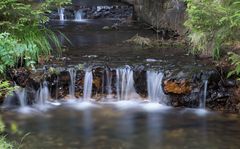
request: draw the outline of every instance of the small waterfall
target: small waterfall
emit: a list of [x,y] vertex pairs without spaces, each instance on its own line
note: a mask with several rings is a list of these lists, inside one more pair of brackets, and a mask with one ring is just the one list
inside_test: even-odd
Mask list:
[[16,96],[17,95],[19,101],[20,107],[24,107],[27,106],[27,96],[25,88],[20,88],[22,89],[18,89],[16,92]]
[[207,94],[208,84],[208,80],[205,80],[204,83],[204,89],[203,94],[203,98],[200,99],[199,106],[200,109],[205,109],[206,107],[206,102]]
[[110,70],[107,70],[106,73],[107,81],[106,79],[107,83],[106,87],[107,93],[107,94],[109,97],[112,93],[112,75]]
[[88,100],[91,99],[92,91],[93,76],[92,71],[90,70],[86,70],[85,74],[84,83],[84,91],[83,98],[84,100]]
[[75,21],[81,22],[83,19],[82,20],[83,12],[82,10],[77,10],[79,11],[75,11],[74,16],[75,14]]
[[166,96],[163,91],[162,86],[162,81],[164,74],[160,72],[160,73],[153,71],[147,71],[147,82],[148,96],[150,97],[148,97],[151,102],[157,102],[164,103],[164,102],[166,98]]
[[3,105],[4,107],[8,107],[15,106],[16,102],[17,99],[19,105],[21,106],[19,107],[26,107],[27,105],[27,96],[26,89],[24,88],[20,88],[14,91],[4,99]]
[[116,71],[117,79],[116,83],[117,95],[118,100],[129,100],[130,98],[134,98],[135,95],[135,98],[137,94],[134,87],[133,72],[129,66],[128,66],[125,68],[117,69]]
[[40,89],[38,90],[37,97],[36,101],[38,105],[45,105],[48,100],[50,95],[49,96],[49,91],[47,82],[45,80],[41,85]]
[[75,89],[76,75],[76,70],[73,68],[69,68],[68,70],[70,77],[69,90],[69,94],[71,97],[75,97]]
[[65,20],[64,13],[65,9],[63,8],[59,8],[58,11],[60,21],[64,21]]

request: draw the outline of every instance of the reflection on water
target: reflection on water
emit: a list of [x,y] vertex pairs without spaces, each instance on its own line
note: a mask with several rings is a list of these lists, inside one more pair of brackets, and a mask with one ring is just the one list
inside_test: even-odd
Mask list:
[[[175,149],[183,148],[190,149],[195,148],[199,149],[206,148],[228,148],[237,149],[240,144],[240,117],[237,115],[226,115],[215,113],[209,113],[200,116],[193,110],[189,110],[169,108],[163,108],[160,106],[158,110],[152,111],[146,110],[143,103],[129,108],[122,108],[116,104],[99,104],[96,106],[90,106],[81,110],[71,107],[68,102],[68,106],[62,105],[43,113],[36,113],[31,116],[9,111],[3,112],[3,116],[7,123],[15,121],[23,132],[26,133],[30,132],[32,134],[26,138],[23,144],[24,149],[34,148],[32,149],[45,148],[50,149],[55,148],[64,149],[68,148],[111,149],[116,149],[120,148],[127,149],[154,149],[165,148]],[[16,138],[20,139],[23,136],[16,136],[12,135],[8,138]],[[71,103],[74,105],[77,103]]]

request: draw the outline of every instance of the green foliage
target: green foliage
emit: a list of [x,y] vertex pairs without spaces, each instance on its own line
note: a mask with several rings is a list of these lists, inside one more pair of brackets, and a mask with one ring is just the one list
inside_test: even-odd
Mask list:
[[15,66],[19,61],[19,59],[22,63],[24,59],[25,61],[26,66],[33,66],[33,65],[37,59],[37,54],[36,47],[37,47],[34,43],[30,44],[20,43],[19,40],[9,35],[11,34],[8,33],[0,33],[0,74],[3,74],[6,69],[10,67],[10,68]]
[[2,134],[5,130],[5,126],[1,118],[0,119],[0,148],[3,149],[13,149],[13,145],[6,141],[5,137],[3,136],[2,135]]
[[70,3],[70,0],[47,0],[43,2],[39,3],[34,3],[33,1],[17,0],[5,0],[0,2],[0,57],[0,75],[4,72],[6,68],[13,67],[17,64],[21,66],[24,65],[28,67],[33,67],[35,63],[39,60],[41,56],[47,59],[51,53],[52,49],[51,42],[60,52],[60,44],[56,35],[52,31],[47,29],[45,25],[49,20],[47,14],[51,12],[50,9],[55,6],[59,7],[66,4]]
[[207,53],[211,52],[214,58],[220,58],[220,49],[223,44],[227,44],[235,42],[240,40],[240,4],[239,0],[186,0],[188,4],[187,10],[188,18],[184,25],[190,30],[189,38],[193,46],[192,53],[201,53],[205,52]]
[[236,54],[232,52],[229,52],[228,55],[229,55],[229,59],[231,62],[231,63],[234,67],[234,69],[228,73],[228,77],[231,77],[233,75],[237,75],[239,78],[240,74],[240,55]]
[[[1,81],[0,79],[0,97],[4,95],[6,95],[12,92],[15,88],[16,87],[12,87],[8,81]],[[1,128],[0,126],[0,130],[1,132]]]

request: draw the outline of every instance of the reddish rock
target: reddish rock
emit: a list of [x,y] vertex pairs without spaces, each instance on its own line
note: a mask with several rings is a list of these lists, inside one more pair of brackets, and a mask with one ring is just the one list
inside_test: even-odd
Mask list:
[[167,80],[163,82],[165,83],[164,84],[163,86],[165,93],[170,94],[187,94],[191,92],[191,87],[188,82],[189,81],[183,80],[178,81],[174,80]]

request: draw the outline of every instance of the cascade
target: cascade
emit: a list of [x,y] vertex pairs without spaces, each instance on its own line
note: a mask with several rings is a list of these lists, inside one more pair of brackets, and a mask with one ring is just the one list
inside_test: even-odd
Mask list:
[[106,79],[107,83],[106,87],[107,93],[107,94],[109,97],[112,93],[112,75],[110,70],[107,70],[106,73],[107,81]]
[[16,92],[16,94],[18,98],[20,105],[20,107],[24,107],[27,106],[27,96],[25,88],[20,88],[22,89],[18,89]]
[[48,85],[46,81],[44,81],[41,85],[41,86],[38,91],[36,101],[38,105],[45,105],[49,98],[50,97],[49,92]]
[[71,97],[75,97],[75,89],[76,75],[76,70],[73,68],[69,68],[68,70],[70,77],[69,90],[69,94]]
[[58,11],[60,21],[64,21],[65,19],[64,13],[65,9],[63,8],[59,8]]
[[10,107],[14,105],[15,105],[16,101],[15,103],[15,99],[17,99],[20,106],[20,107],[24,107],[27,106],[27,94],[25,88],[21,88],[17,89],[18,90],[12,92],[11,94],[7,96],[3,103],[4,107]]
[[116,70],[117,79],[116,83],[117,95],[118,100],[129,100],[131,98],[138,96],[135,90],[134,85],[133,72],[129,66],[126,66],[126,68],[120,68]]
[[162,81],[164,74],[160,72],[151,71],[147,71],[147,83],[148,97],[151,102],[157,102],[164,103],[164,102],[166,98],[166,96],[163,91],[162,86]]
[[85,73],[84,84],[84,89],[83,98],[84,100],[88,100],[91,99],[92,91],[93,76],[92,71],[88,69],[88,71],[87,69]]
[[75,21],[81,22],[83,19],[82,20],[83,12],[80,8],[80,10],[75,11],[74,16],[75,14]]
[[208,84],[208,80],[205,80],[204,83],[204,89],[203,94],[203,98],[200,98],[199,107],[201,109],[205,109],[206,108],[206,104],[207,92]]

